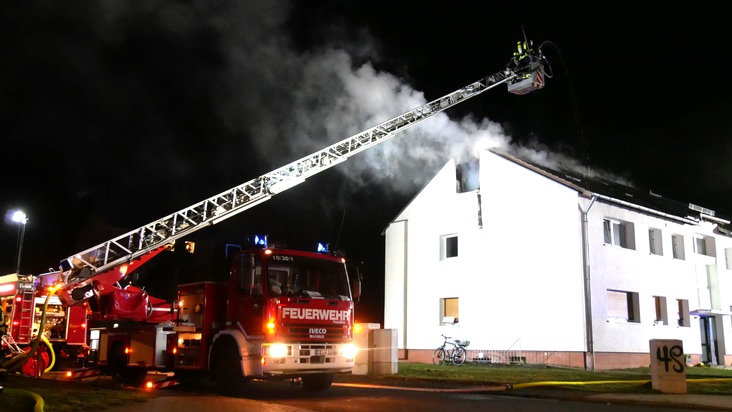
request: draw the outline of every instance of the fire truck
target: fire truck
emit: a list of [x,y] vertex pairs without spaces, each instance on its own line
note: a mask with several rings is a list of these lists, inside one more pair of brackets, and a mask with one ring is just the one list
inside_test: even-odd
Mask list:
[[[227,282],[199,282],[179,285],[175,303],[155,298],[136,286],[120,284],[126,277],[158,254],[175,247],[176,241],[258,205],[283,192],[418,123],[503,83],[510,93],[521,95],[543,88],[545,80],[551,73],[540,48],[525,39],[502,70],[268,173],[62,260],[58,268],[41,275],[12,274],[0,277],[0,299],[3,311],[3,368],[38,376],[62,363],[80,366],[96,365],[124,381],[136,381],[152,370],[172,370],[178,379],[210,378],[226,387],[254,379],[297,379],[306,389],[321,390],[329,387],[337,373],[351,373],[358,349],[353,345],[354,305],[360,294],[360,277],[349,270],[344,258],[332,254],[287,249],[261,241],[233,257]],[[193,243],[185,242],[186,249],[193,250]]]

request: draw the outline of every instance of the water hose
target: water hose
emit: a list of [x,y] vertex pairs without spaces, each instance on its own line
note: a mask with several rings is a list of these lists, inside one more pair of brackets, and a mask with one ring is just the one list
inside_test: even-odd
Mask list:
[[35,401],[33,412],[43,412],[45,404],[44,399],[39,395],[33,392],[21,389],[9,388],[5,388],[4,391],[15,394],[31,398]]
[[583,385],[606,384],[644,384],[650,382],[650,380],[646,379],[644,380],[616,380],[594,381],[554,381],[532,382],[523,383],[510,385],[510,388],[515,389],[520,389],[541,386],[578,386]]
[[[651,382],[650,378],[643,380],[620,380],[588,381],[553,381],[531,382],[516,384],[511,384],[507,385],[507,389],[519,389],[542,386],[576,386],[585,385],[608,384],[645,384]],[[732,381],[732,378],[705,378],[691,379],[687,378],[686,382],[703,383],[725,382]]]
[[42,340],[46,345],[50,354],[50,361],[49,365],[43,372],[43,373],[47,373],[51,371],[55,365],[55,353],[51,344],[48,339],[44,336],[42,336]]

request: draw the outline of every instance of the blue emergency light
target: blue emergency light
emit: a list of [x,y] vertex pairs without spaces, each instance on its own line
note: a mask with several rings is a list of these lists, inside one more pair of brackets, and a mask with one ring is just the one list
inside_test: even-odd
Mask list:
[[256,245],[260,245],[266,247],[268,246],[267,238],[266,234],[265,236],[255,235],[254,238],[254,244]]
[[317,252],[320,253],[328,253],[329,251],[329,244],[318,243],[317,246]]

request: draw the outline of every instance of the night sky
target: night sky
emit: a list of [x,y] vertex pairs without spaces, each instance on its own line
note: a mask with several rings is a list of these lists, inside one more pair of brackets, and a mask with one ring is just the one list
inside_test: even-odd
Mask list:
[[[3,210],[23,209],[29,217],[22,249],[21,273],[43,273],[66,257],[213,196],[498,71],[507,65],[516,44],[525,35],[543,48],[553,76],[542,91],[523,96],[510,95],[501,85],[385,142],[224,223],[195,233],[196,257],[162,258],[146,272],[160,273],[148,286],[168,289],[181,280],[222,277],[225,245],[240,244],[258,232],[296,248],[314,248],[317,242],[328,242],[362,264],[367,294],[357,310],[359,321],[381,322],[383,308],[384,228],[449,158],[464,158],[477,143],[540,156],[551,162],[589,166],[596,173],[678,200],[710,208],[725,216],[732,216],[732,123],[728,55],[730,35],[714,12],[704,8],[639,13],[619,7],[589,11],[551,6],[548,2],[507,6],[470,2],[420,2],[394,9],[395,2],[320,1],[212,2],[150,0],[142,2],[46,1],[4,2],[0,7],[0,39],[4,56],[0,69],[0,112],[4,177],[0,197]],[[5,222],[0,233],[0,273],[14,272],[19,226]]]

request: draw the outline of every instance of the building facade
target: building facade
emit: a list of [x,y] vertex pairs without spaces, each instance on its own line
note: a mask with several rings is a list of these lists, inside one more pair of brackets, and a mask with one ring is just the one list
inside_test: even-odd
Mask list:
[[602,369],[648,366],[650,339],[681,339],[687,363],[732,364],[732,241],[728,221],[701,207],[682,203],[599,179],[590,179],[536,165],[499,152],[483,151],[475,162],[460,164],[450,161],[440,171],[384,230],[386,246],[384,327],[397,330],[400,359],[430,363],[434,349],[442,343],[442,335],[469,341],[468,361],[499,363],[533,363]]

